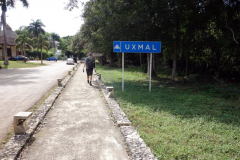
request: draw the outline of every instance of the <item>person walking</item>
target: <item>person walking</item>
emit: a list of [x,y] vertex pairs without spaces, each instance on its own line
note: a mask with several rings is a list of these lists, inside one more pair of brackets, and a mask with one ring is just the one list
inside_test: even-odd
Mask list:
[[93,69],[95,66],[95,61],[93,57],[92,58],[92,53],[90,53],[92,52],[88,53],[88,56],[85,61],[83,68],[83,72],[84,72],[84,68],[86,65],[87,80],[87,81],[90,85],[91,87],[92,85],[92,79]]

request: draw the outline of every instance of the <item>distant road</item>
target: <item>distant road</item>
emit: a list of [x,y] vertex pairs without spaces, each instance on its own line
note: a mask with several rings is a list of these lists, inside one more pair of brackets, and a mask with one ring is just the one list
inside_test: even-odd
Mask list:
[[0,142],[6,134],[8,129],[13,122],[13,116],[21,111],[26,111],[33,106],[43,97],[54,87],[57,86],[57,78],[64,78],[68,71],[72,69],[73,65],[66,65],[66,61],[62,61],[54,62],[43,62],[49,64],[41,67],[34,68],[14,69],[1,69],[0,72]]

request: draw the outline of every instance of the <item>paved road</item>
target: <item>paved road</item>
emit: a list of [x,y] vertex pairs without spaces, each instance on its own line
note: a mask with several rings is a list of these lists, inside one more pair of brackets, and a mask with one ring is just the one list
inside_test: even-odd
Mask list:
[[33,106],[43,97],[55,86],[57,86],[57,78],[64,78],[68,71],[72,69],[73,65],[66,65],[67,62],[59,61],[57,62],[45,62],[50,65],[41,67],[20,69],[9,69],[5,70],[1,69],[0,72],[0,142],[6,134],[8,129],[13,122],[13,116],[20,111],[25,111]]

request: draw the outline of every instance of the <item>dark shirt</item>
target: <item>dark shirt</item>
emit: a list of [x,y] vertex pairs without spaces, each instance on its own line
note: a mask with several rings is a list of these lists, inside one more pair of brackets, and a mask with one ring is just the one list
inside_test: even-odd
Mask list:
[[90,69],[88,67],[88,62],[89,60],[93,62],[94,64],[95,62],[94,57],[87,57],[86,60],[86,69]]

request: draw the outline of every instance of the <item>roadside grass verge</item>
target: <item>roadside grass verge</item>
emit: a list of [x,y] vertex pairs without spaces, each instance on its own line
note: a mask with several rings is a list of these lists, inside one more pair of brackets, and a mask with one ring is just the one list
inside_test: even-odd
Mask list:
[[115,98],[133,125],[158,159],[217,159],[221,160],[232,159],[240,159],[240,100],[225,99],[218,94],[198,87],[182,85],[178,83],[174,83],[165,78],[158,78],[152,81],[152,92],[149,94],[148,87],[149,81],[147,75],[138,68],[125,68],[125,92],[121,91],[122,77],[122,73],[121,68],[111,68],[97,65],[97,71],[102,75],[102,79],[106,86],[114,86]]
[[[37,111],[37,110],[44,102],[54,91],[57,87],[55,87],[50,91],[39,101],[26,112],[33,112],[33,113]],[[13,135],[14,137],[14,129],[12,125],[11,125],[8,130],[8,131],[6,135],[0,143],[0,150],[4,148],[5,144],[7,144],[7,143],[12,137]]]
[[26,68],[33,67],[37,67],[42,66],[47,64],[36,63],[28,62],[26,62],[26,63],[22,61],[9,61],[9,65],[4,65],[4,61],[0,61],[0,63],[2,67],[2,69],[15,68]]

